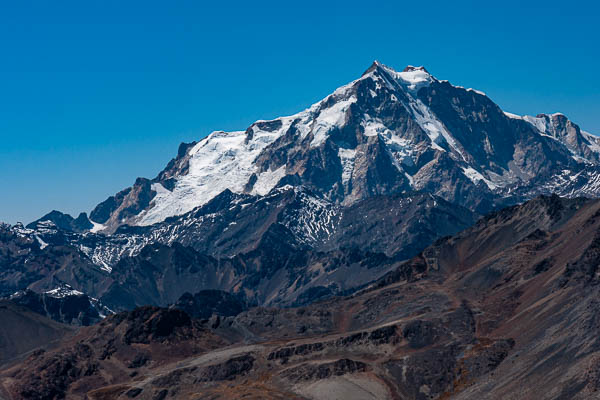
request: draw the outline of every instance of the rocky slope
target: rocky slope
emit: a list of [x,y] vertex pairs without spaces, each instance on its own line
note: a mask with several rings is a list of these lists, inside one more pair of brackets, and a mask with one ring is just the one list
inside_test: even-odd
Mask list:
[[9,297],[9,301],[27,308],[32,311],[56,321],[66,324],[88,326],[98,322],[107,315],[113,314],[111,310],[104,306],[96,299],[94,299],[65,285],[64,287],[60,287],[43,293],[37,293],[30,290],[19,291]]
[[33,229],[4,226],[4,239],[0,241],[0,249],[6,248],[6,267],[0,280],[5,296],[27,288],[40,292],[51,290],[66,284],[102,302],[111,309],[122,310],[149,304],[164,306],[174,303],[185,292],[195,293],[207,289],[233,291],[253,304],[297,304],[348,291],[377,279],[400,261],[411,257],[440,236],[451,234],[472,224],[477,215],[431,194],[414,193],[379,196],[344,207],[328,201],[301,187],[284,186],[264,196],[237,195],[227,190],[194,211],[148,227],[122,227],[110,236],[88,232],[80,233],[59,228],[51,221],[37,221]]
[[214,315],[223,317],[236,316],[247,309],[247,305],[244,301],[233,295],[227,292],[215,290],[204,290],[194,294],[185,293],[174,303],[172,307],[182,310],[192,318],[208,319]]
[[26,356],[33,351],[42,348],[50,348],[57,344],[61,339],[73,333],[73,328],[49,319],[29,309],[8,300],[0,300],[0,340],[0,365],[14,363]]
[[[69,243],[67,232],[57,229],[52,223],[46,222],[36,230],[27,229],[20,225],[11,226],[0,223],[0,297],[7,297],[21,290],[30,289],[39,293],[60,288],[69,283],[76,283],[73,287],[83,293],[93,293],[95,285],[107,278],[108,274],[97,266],[81,251]],[[47,242],[42,237],[46,238]]]
[[[11,397],[33,399],[83,398],[90,389],[121,382],[125,379],[134,379],[138,374],[192,354],[200,354],[220,346],[227,345],[226,341],[216,336],[182,311],[145,307],[126,313],[111,316],[95,326],[83,328],[75,336],[67,338],[63,348],[50,352],[36,351],[24,361],[27,368],[16,366],[9,369],[10,373],[2,379],[6,395]],[[96,393],[93,398],[111,398],[118,393],[113,387]]]
[[[597,397],[600,350],[597,339],[597,314],[600,220],[600,200],[564,199],[552,195],[492,213],[461,233],[440,240],[358,293],[296,308],[253,308],[235,316],[193,321],[181,314],[171,316],[168,310],[143,309],[109,318],[98,326],[83,330],[78,343],[112,343],[120,349],[104,359],[101,345],[75,354],[71,340],[59,349],[34,355],[26,361],[28,368],[3,369],[0,376],[7,397],[17,399],[56,384],[56,379],[35,372],[68,356],[76,371],[60,389],[71,398],[137,398],[142,399],[195,398],[228,399],[232,398],[365,399],[405,398],[412,399],[470,399],[493,398],[534,399],[585,399]],[[163,363],[162,354],[172,344],[174,350],[191,337],[208,344],[190,356],[173,351]],[[136,356],[133,351],[145,350],[150,363],[131,363]],[[132,376],[124,374],[126,361]],[[155,350],[154,341],[162,343]]]

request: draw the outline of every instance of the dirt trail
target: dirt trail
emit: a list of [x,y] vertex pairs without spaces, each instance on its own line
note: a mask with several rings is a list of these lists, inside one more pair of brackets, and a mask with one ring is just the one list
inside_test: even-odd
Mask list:
[[345,333],[349,330],[352,320],[352,318],[356,310],[360,308],[361,306],[360,302],[356,302],[348,309],[339,310],[340,314],[338,323],[337,324],[339,333]]

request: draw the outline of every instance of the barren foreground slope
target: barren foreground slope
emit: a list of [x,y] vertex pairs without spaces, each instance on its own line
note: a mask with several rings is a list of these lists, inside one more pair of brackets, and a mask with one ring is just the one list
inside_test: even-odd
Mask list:
[[112,316],[95,326],[82,328],[76,337],[68,337],[58,349],[35,353],[21,364],[1,371],[1,383],[9,399],[49,399],[56,398],[83,399],[230,399],[234,398],[309,399],[546,399],[599,398],[600,356],[598,305],[600,254],[600,201],[581,199],[568,200],[553,196],[540,198],[492,214],[455,236],[442,239],[361,292],[298,308],[253,308],[234,317],[195,320],[174,309],[142,308]]

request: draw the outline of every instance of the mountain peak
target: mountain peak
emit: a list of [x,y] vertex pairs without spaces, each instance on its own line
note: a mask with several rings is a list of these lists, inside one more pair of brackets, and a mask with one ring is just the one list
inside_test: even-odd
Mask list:
[[417,67],[410,65],[405,68],[402,72],[400,72],[375,60],[372,64],[362,75],[362,78],[369,74],[373,73],[385,76],[389,80],[394,81],[406,90],[410,92],[415,92],[422,87],[428,85],[436,79],[422,66]]
[[[531,177],[544,175],[548,188],[556,188],[555,174],[568,170],[575,176],[585,163],[600,166],[600,141],[582,134],[576,126],[564,122],[557,115],[539,118],[504,113],[489,99],[471,95],[474,90],[441,83],[422,66],[409,65],[398,71],[375,60],[360,78],[338,88],[333,93],[299,113],[266,121],[257,121],[244,131],[212,133],[197,143],[181,146],[175,159],[153,180],[137,179],[136,184],[101,203],[90,216],[92,220],[107,227],[106,233],[124,224],[147,226],[177,215],[182,215],[206,203],[227,189],[234,193],[265,196],[285,179],[294,179],[313,188],[330,201],[349,204],[374,194],[433,188],[433,193],[453,202],[475,208],[481,203],[481,190],[486,191],[487,201],[498,201],[516,184],[533,184]],[[514,154],[547,144],[548,153],[538,154],[534,164],[514,158]],[[463,188],[459,191],[446,189],[448,184]],[[527,121],[531,128],[513,120]]]
[[383,69],[384,67],[385,66],[378,61],[379,60],[374,60],[372,64],[370,66],[361,76],[364,76],[378,69]]

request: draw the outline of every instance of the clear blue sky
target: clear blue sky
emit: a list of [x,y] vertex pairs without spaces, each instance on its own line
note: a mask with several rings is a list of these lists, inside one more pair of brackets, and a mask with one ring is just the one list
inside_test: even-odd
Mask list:
[[591,1],[527,1],[484,2],[480,1],[359,1],[237,2],[119,1],[4,1],[0,9],[0,222],[28,222],[55,208],[72,214],[91,210],[95,204],[132,183],[138,175],[153,178],[176,153],[179,142],[197,140],[214,130],[244,129],[256,119],[267,119],[300,111],[341,85],[355,79],[376,59],[399,70],[408,64],[425,65],[438,79],[449,79],[452,83],[483,90],[505,110],[518,114],[561,111],[591,133],[600,133],[600,6]]

